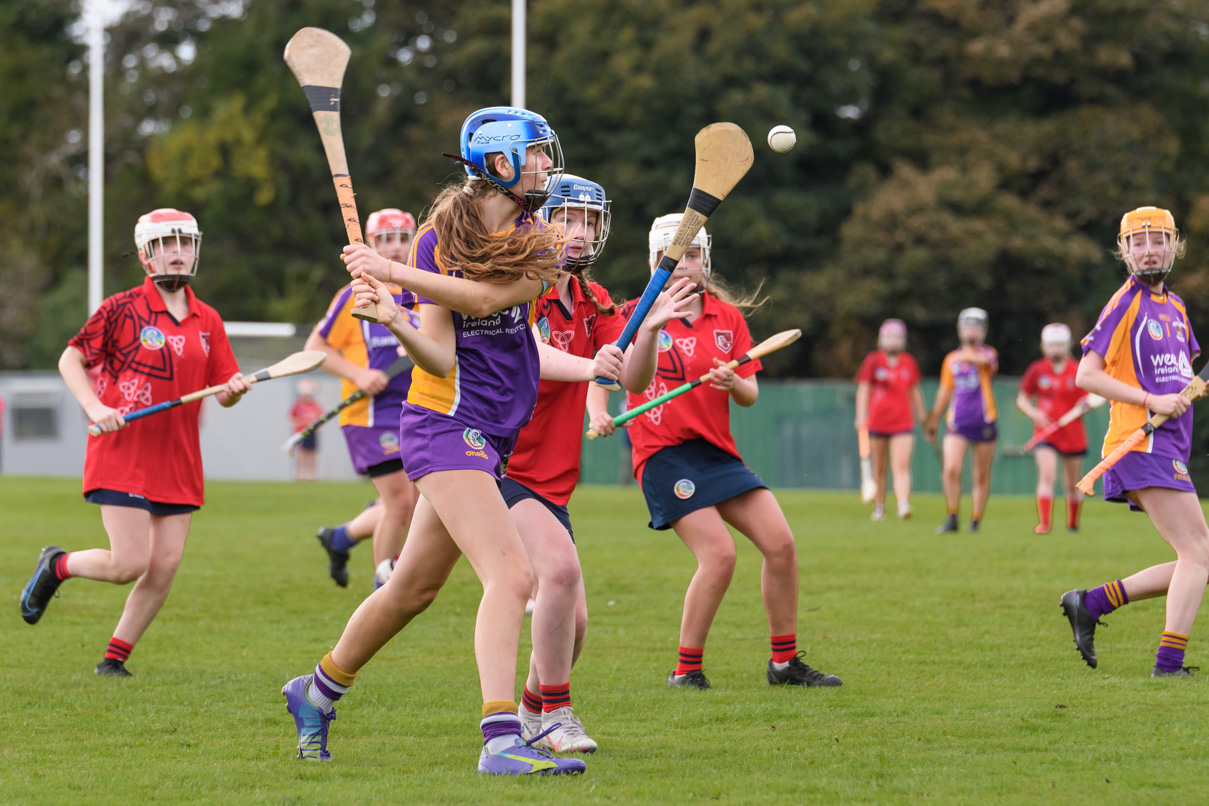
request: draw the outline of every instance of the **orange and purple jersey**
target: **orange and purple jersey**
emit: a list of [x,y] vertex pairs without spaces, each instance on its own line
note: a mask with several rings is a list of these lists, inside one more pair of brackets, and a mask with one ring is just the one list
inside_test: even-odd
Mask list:
[[[385,326],[356,318],[351,315],[355,300],[351,292],[351,285],[346,285],[335,296],[325,316],[318,325],[318,332],[331,347],[340,351],[343,358],[359,367],[386,371],[398,358],[399,341]],[[377,394],[360,400],[346,407],[340,414],[340,426],[383,427],[397,429],[400,409],[407,396],[411,381],[410,374],[405,372],[391,379],[385,388]],[[419,327],[418,316],[408,308],[414,298],[410,291],[394,293],[395,301],[414,327]],[[358,387],[349,379],[342,379],[342,397],[347,398],[358,391]]]
[[[1192,361],[1200,351],[1189,322],[1185,302],[1169,290],[1158,296],[1132,277],[1113,296],[1103,310],[1094,329],[1081,341],[1084,353],[1095,352],[1104,358],[1106,372],[1114,378],[1153,395],[1179,393],[1193,378]],[[1168,419],[1148,438],[1133,449],[1186,462],[1191,449],[1192,414],[1188,411],[1179,417]],[[1110,400],[1110,420],[1103,447],[1103,455],[1107,455],[1149,419],[1152,413],[1143,407]]]
[[[990,380],[998,373],[998,357],[995,348],[983,345],[973,348],[960,348],[949,353],[943,361],[940,382],[941,387],[952,391],[946,422],[949,430],[980,427],[995,423],[997,419],[997,409]],[[985,359],[985,363],[976,363],[967,359],[967,349],[980,352]]]
[[[439,378],[416,366],[407,403],[440,413],[495,437],[508,437],[530,421],[537,398],[540,368],[538,350],[533,334],[535,306],[532,300],[484,317],[477,317],[453,311],[456,356],[453,369],[447,377]],[[460,271],[447,269],[439,253],[438,235],[430,222],[418,229],[407,264],[424,271],[461,277]],[[517,226],[533,226],[533,216],[524,213],[503,235],[512,232]],[[437,304],[426,297],[416,296],[417,304]]]

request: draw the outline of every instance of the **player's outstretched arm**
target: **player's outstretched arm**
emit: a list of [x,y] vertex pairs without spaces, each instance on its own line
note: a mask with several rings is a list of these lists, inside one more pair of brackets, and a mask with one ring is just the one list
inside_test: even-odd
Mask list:
[[683,319],[690,315],[688,308],[699,295],[693,292],[696,283],[687,278],[682,278],[659,295],[643,322],[633,343],[627,348],[620,381],[625,389],[635,394],[641,394],[650,384],[657,369],[658,357],[658,334],[662,327],[674,319]]
[[367,273],[354,280],[352,289],[358,306],[370,301],[377,306],[377,318],[400,342],[416,365],[426,372],[436,377],[445,378],[453,369],[456,357],[456,345],[452,314],[449,310],[439,305],[423,304],[419,306],[422,332],[411,325],[408,317],[399,315],[399,310],[388,287],[374,276]]
[[544,380],[567,382],[580,382],[593,380],[597,377],[603,377],[616,381],[620,373],[622,364],[622,351],[613,344],[606,345],[599,350],[594,360],[571,355],[542,342],[534,331],[533,337],[538,347],[540,363],[540,377]]

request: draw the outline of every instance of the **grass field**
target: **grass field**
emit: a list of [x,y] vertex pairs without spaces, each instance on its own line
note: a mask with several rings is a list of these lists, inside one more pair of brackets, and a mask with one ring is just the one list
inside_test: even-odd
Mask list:
[[[209,505],[196,517],[185,559],[168,603],[127,664],[137,677],[124,681],[93,676],[127,589],[79,580],[67,582],[36,628],[20,621],[18,596],[41,546],[56,542],[71,550],[105,544],[96,507],[82,503],[75,480],[0,478],[0,581],[8,603],[0,622],[3,731],[0,740],[0,803],[199,802],[250,803],[634,803],[638,802],[817,803],[1141,802],[1202,804],[1209,795],[1208,681],[1148,679],[1163,616],[1162,599],[1129,605],[1099,635],[1100,668],[1093,672],[1079,661],[1057,603],[1062,591],[1112,579],[1170,556],[1144,518],[1116,506],[1089,503],[1081,535],[1032,536],[1032,500],[994,498],[981,534],[933,535],[943,509],[937,498],[920,498],[915,521],[872,523],[854,494],[792,492],[779,496],[798,538],[801,566],[799,645],[812,665],[844,677],[839,690],[770,689],[762,675],[769,647],[758,591],[759,555],[743,540],[738,571],[705,650],[712,692],[680,691],[663,685],[675,656],[681,599],[692,558],[672,534],[651,532],[635,488],[584,488],[571,505],[586,575],[591,622],[585,655],[572,680],[576,709],[601,747],[582,778],[489,781],[476,776],[478,687],[472,656],[472,627],[480,589],[464,562],[434,606],[364,669],[332,728],[330,765],[306,764],[293,759],[295,736],[279,690],[287,679],[309,671],[334,642],[371,580],[369,553],[354,554],[352,587],[333,586],[314,529],[356,512],[370,494],[369,485],[209,484]],[[1194,631],[1188,662],[1195,665],[1207,649]]]

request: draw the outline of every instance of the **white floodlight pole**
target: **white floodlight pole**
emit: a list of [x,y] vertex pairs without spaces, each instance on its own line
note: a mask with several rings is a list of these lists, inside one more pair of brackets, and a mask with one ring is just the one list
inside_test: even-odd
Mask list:
[[89,106],[89,145],[88,168],[89,190],[88,311],[90,316],[101,304],[103,297],[103,180],[104,176],[103,157],[103,84],[104,62],[104,21],[101,7],[103,0],[89,0],[85,8],[90,75]]
[[526,0],[512,0],[512,33],[511,66],[512,87],[511,92],[511,103],[514,108],[526,108],[526,79],[525,66],[526,62],[525,43],[526,15]]

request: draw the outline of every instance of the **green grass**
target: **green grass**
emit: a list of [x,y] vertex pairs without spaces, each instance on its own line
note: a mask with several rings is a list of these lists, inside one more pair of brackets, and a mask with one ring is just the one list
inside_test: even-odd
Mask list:
[[[1088,504],[1082,535],[1032,536],[1032,500],[993,498],[982,534],[933,535],[942,507],[936,498],[920,498],[914,522],[872,524],[852,493],[780,493],[779,497],[798,538],[802,584],[799,641],[813,666],[842,675],[846,684],[835,690],[772,690],[763,679],[768,637],[758,593],[759,555],[742,540],[737,575],[712,631],[706,655],[711,692],[672,690],[663,684],[675,657],[681,598],[692,568],[690,555],[671,533],[650,532],[640,494],[633,488],[584,488],[572,503],[592,615],[587,647],[572,680],[576,709],[601,747],[582,778],[488,781],[476,776],[478,687],[472,655],[472,628],[480,589],[464,562],[433,607],[364,669],[332,729],[332,764],[304,764],[293,759],[293,726],[278,690],[287,679],[308,671],[333,644],[372,577],[367,550],[354,555],[352,588],[332,585],[313,530],[357,511],[370,492],[368,485],[210,484],[208,506],[196,517],[185,559],[168,604],[131,657],[132,680],[97,679],[92,673],[120,612],[126,588],[69,580],[35,629],[19,620],[18,596],[40,547],[51,542],[75,549],[106,544],[96,507],[82,503],[73,480],[0,479],[0,582],[9,602],[0,622],[0,801],[26,803],[130,802],[321,803],[419,802],[456,803],[600,802],[851,803],[1105,802],[1193,803],[1209,793],[1209,749],[1205,721],[1209,680],[1150,680],[1148,675],[1163,620],[1162,599],[1132,604],[1099,633],[1100,670],[1090,671],[1078,659],[1057,603],[1061,591],[1113,579],[1171,556],[1144,518],[1111,505]],[[1203,635],[1193,634],[1190,664],[1205,656]]]

